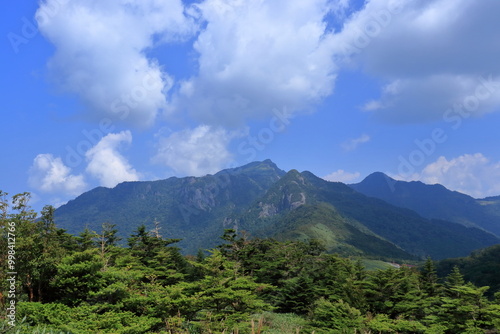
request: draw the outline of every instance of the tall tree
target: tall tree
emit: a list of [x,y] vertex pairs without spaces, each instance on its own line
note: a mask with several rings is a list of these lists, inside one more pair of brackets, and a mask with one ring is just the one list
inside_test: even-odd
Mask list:
[[191,293],[193,305],[199,312],[198,320],[203,323],[209,320],[210,324],[207,332],[224,330],[224,328],[229,329],[238,322],[248,319],[249,315],[271,309],[270,305],[263,301],[259,294],[272,287],[270,285],[258,283],[251,277],[244,275],[239,264],[226,258],[220,250],[214,250],[212,255],[206,258],[204,262],[199,265],[205,273],[204,278],[198,281],[191,283],[189,289]]
[[86,227],[78,236],[76,239],[77,247],[79,251],[82,251],[96,247],[96,240],[95,240],[97,233],[94,231],[92,231]]
[[187,262],[181,254],[179,248],[170,246],[180,241],[180,239],[163,239],[160,234],[153,231],[152,233],[147,231],[145,225],[141,225],[137,229],[135,233],[128,238],[128,244],[131,250],[132,255],[136,257],[147,269],[148,275],[166,284],[171,284],[177,282],[183,278],[186,272]]
[[437,295],[441,286],[438,283],[438,277],[435,264],[429,256],[420,272],[420,282],[421,280],[423,290],[427,293],[428,296],[432,297]]
[[445,285],[448,296],[449,295],[453,297],[458,297],[460,296],[456,293],[459,292],[453,288],[456,288],[464,285],[465,283],[462,273],[461,273],[459,268],[455,265],[453,268],[451,273],[446,277],[445,281]]
[[[36,213],[29,205],[29,201],[31,197],[30,193],[26,192],[17,194],[12,197],[12,212],[7,219],[15,224],[16,271],[23,288],[27,292],[28,300],[35,301],[35,291],[37,271],[37,267],[39,267],[38,258],[42,251],[42,247],[41,243],[37,241],[38,235],[37,227],[34,222],[36,218]],[[17,291],[21,292],[21,288]],[[23,297],[21,293],[21,298]]]
[[116,224],[112,224],[105,221],[102,225],[101,233],[97,234],[96,232],[96,237],[100,252],[101,257],[103,260],[105,270],[108,266],[111,259],[110,254],[109,255],[111,248],[116,247],[120,239],[117,234],[119,230],[116,228]]
[[33,240],[39,245],[38,248],[40,251],[35,261],[33,269],[34,270],[33,274],[37,289],[37,300],[42,301],[44,297],[44,291],[49,290],[49,284],[50,278],[54,276],[57,271],[57,264],[64,252],[61,243],[61,235],[58,231],[54,222],[54,217],[55,207],[48,205],[42,209],[40,218],[36,223],[36,235]]
[[55,289],[58,299],[63,303],[72,306],[77,305],[89,299],[92,292],[96,292],[106,285],[102,278],[103,274],[104,263],[101,255],[98,249],[90,249],[82,252],[76,252],[63,258],[57,266],[57,273],[51,281],[51,284]]

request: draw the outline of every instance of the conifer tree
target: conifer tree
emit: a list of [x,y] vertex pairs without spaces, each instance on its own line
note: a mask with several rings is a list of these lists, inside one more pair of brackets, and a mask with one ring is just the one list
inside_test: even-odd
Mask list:
[[459,268],[455,265],[453,268],[451,273],[446,277],[445,281],[445,285],[447,289],[448,293],[454,294],[452,292],[452,288],[455,288],[464,285],[465,283],[463,276],[461,273]]
[[438,283],[438,278],[436,270],[436,266],[430,257],[428,257],[420,273],[420,280],[422,284],[423,289],[428,296],[433,297],[437,295],[441,286]]

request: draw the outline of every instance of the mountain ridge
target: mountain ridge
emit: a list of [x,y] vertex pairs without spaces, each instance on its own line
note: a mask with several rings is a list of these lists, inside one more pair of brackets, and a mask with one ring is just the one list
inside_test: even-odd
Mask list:
[[[249,204],[255,198],[261,194],[284,173],[272,162],[267,160],[258,165],[260,171],[257,175],[253,175],[241,167],[221,171],[213,175],[208,175],[201,177],[186,177],[182,178],[172,177],[164,180],[124,182],[119,184],[113,188],[98,187],[83,194],[57,209],[55,213],[55,219],[57,224],[71,233],[79,233],[86,226],[93,230],[100,231],[100,225],[106,221],[117,225],[122,238],[128,237],[136,227],[142,224],[151,227],[154,220],[159,221],[169,237],[181,238],[185,239],[180,243],[180,247],[187,247],[186,238],[196,248],[205,248],[197,232],[192,229],[200,228],[215,241],[219,234],[212,230],[207,222],[226,212],[237,210]],[[226,223],[227,227],[233,227]],[[246,190],[241,191],[238,187]],[[247,168],[252,167],[250,163]]]
[[[481,228],[494,234],[500,237],[500,196],[496,197],[490,197],[486,199],[476,199],[468,195],[455,191],[450,190],[439,184],[430,185],[417,181],[412,181],[408,182],[395,180],[383,173],[377,172],[369,175],[360,183],[348,185],[359,192],[371,197],[375,197],[397,206],[408,208],[415,211],[424,217],[430,219],[435,219],[446,220],[468,226]],[[485,207],[491,204],[491,207]]]
[[500,242],[498,238],[484,231],[444,220],[424,218],[413,210],[397,206],[380,199],[368,196],[343,183],[326,181],[307,171],[301,172],[294,169],[287,172],[280,169],[269,159],[199,177],[172,177],[164,180],[124,182],[113,188],[98,187],[80,196],[57,209],[55,213],[56,224],[72,233],[79,233],[86,226],[99,232],[101,223],[108,222],[117,225],[121,238],[127,238],[141,223],[152,229],[154,220],[160,223],[164,237],[184,239],[178,244],[185,252],[193,254],[199,249],[215,247],[225,228],[244,230],[256,237],[288,238],[306,240],[321,239],[328,251],[356,255],[392,258],[410,258],[430,256],[437,258],[464,256],[473,250]]

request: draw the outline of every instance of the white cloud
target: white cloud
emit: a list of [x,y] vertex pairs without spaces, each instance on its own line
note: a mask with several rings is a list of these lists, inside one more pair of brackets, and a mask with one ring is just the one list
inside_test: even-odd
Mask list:
[[[208,0],[184,6],[181,0],[163,0],[70,1],[48,0],[42,2],[37,13],[39,28],[43,35],[55,45],[56,51],[49,63],[50,73],[59,86],[79,97],[96,118],[108,117],[140,126],[151,125],[160,111],[169,116],[187,115],[203,125],[242,125],[248,119],[271,117],[273,109],[286,107],[293,112],[307,111],[333,91],[337,74],[342,66],[358,65],[362,70],[386,83],[378,98],[367,102],[364,107],[378,117],[393,122],[421,122],[442,119],[445,112],[456,104],[465,104],[468,97],[475,96],[483,78],[499,73],[500,39],[499,1],[433,0],[417,1],[395,0],[368,0],[359,11],[351,13],[348,0],[279,0],[271,1],[253,0],[243,1]],[[147,53],[161,43],[176,41],[191,42],[193,36],[197,67],[181,81],[177,81],[165,71],[174,64],[160,64]],[[482,97],[471,113],[477,116],[500,108],[500,84],[494,84]],[[333,26],[343,27],[335,32]]]
[[130,144],[132,141],[132,136],[130,131],[124,131],[114,134],[109,134],[102,138],[94,147],[87,151],[85,155],[89,164],[85,170],[90,174],[98,179],[103,186],[109,187],[113,187],[121,182],[128,181],[136,181],[140,179],[140,175],[118,151],[118,148],[123,144]]
[[328,181],[333,181],[337,182],[350,183],[359,179],[360,175],[360,173],[359,172],[355,172],[353,173],[347,172],[341,169],[338,170],[327,175],[322,178]]
[[65,166],[61,159],[50,154],[40,154],[36,156],[30,169],[29,184],[40,191],[48,193],[61,192],[67,195],[76,195],[81,193],[85,189],[86,185],[83,175],[72,175],[69,167]]
[[[365,109],[374,112],[381,120],[400,123],[433,121],[440,120],[447,120],[452,117],[462,117],[479,116],[500,108],[500,80],[491,76],[474,76],[452,75],[432,75],[422,78],[400,79],[390,84],[391,89],[384,89],[380,100],[369,102]],[[392,88],[397,84],[397,89]]]
[[231,161],[231,155],[227,148],[228,144],[237,134],[228,132],[221,128],[214,128],[206,125],[202,125],[195,128],[173,133],[168,137],[160,138],[157,155],[153,159],[154,162],[163,164],[171,168],[178,173],[193,176],[199,176],[220,171],[225,165]]
[[341,144],[341,146],[344,150],[349,151],[355,150],[358,146],[371,140],[370,135],[364,134],[360,136],[360,137],[352,139]]
[[488,196],[496,196],[500,195],[500,162],[492,162],[480,152],[475,154],[465,154],[449,160],[442,156],[432,163],[424,167],[421,173],[413,175],[409,179],[415,179],[430,184],[434,184],[439,183],[452,190],[458,191],[472,196],[476,198],[480,198]]
[[362,108],[362,110],[367,111],[377,110],[383,108],[383,104],[379,101],[375,100],[371,100],[364,104],[364,105]]
[[191,34],[195,28],[192,22],[185,17],[181,0],[167,0],[163,1],[149,0],[88,1],[82,0],[62,1],[58,0],[48,0],[41,3],[36,15],[40,31],[56,48],[55,54],[49,62],[48,67],[52,78],[62,90],[76,94],[96,119],[107,117],[139,126],[147,126],[153,123],[160,109],[166,108],[167,104],[165,95],[171,88],[173,80],[154,59],[147,59],[146,51],[159,43],[178,40]]
[[422,1],[380,0],[371,0],[345,23],[343,30],[333,38],[338,48],[336,56],[350,65],[358,65],[367,73],[385,80],[387,84],[381,91],[380,99],[368,102],[365,109],[371,110],[377,117],[392,122],[421,122],[441,120],[447,110],[457,104],[467,105],[474,97],[480,102],[467,111],[474,115],[480,115],[500,109],[500,85],[498,78],[492,78],[497,82],[486,91],[482,80],[500,72],[500,44],[496,42],[500,37],[500,22],[495,14],[500,11],[500,2],[493,0],[476,1],[458,0],[430,0]]
[[178,111],[189,111],[194,118],[201,123],[213,125],[242,125],[246,119],[272,116],[272,109],[285,107],[294,112],[306,110],[332,92],[337,69],[332,58],[332,33],[327,30],[327,25],[323,20],[328,13],[344,6],[343,1],[338,2],[335,8],[326,0],[315,0],[305,2],[301,0],[286,0],[264,1],[259,0],[237,1],[207,0],[197,5],[206,24],[206,28],[199,34],[194,46],[199,55],[199,71],[198,75],[184,82],[174,101]]

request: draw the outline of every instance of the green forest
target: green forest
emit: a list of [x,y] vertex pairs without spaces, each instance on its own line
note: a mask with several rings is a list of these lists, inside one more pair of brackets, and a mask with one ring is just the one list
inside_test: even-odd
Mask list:
[[[0,192],[0,215],[2,236],[0,240],[0,296],[1,318],[0,333],[280,333],[500,333],[500,291],[491,291],[488,286],[478,286],[466,281],[457,264],[439,276],[436,265],[430,258],[419,266],[405,266],[369,270],[360,258],[348,258],[326,253],[322,244],[314,239],[307,242],[252,238],[241,232],[225,230],[218,246],[208,250],[201,250],[195,255],[183,255],[176,245],[180,240],[163,236],[170,234],[157,226],[150,231],[142,224],[125,240],[118,238],[116,225],[104,222],[100,231],[85,230],[77,236],[68,234],[54,223],[54,206],[45,206],[39,215],[29,207],[30,193],[17,194],[8,200],[6,194]],[[8,317],[13,298],[8,297],[13,288],[15,293],[15,321]],[[14,271],[15,283],[10,279]]]

